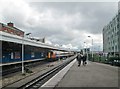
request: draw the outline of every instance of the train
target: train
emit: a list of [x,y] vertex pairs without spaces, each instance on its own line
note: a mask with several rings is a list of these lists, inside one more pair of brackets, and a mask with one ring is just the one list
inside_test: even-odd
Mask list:
[[74,55],[74,52],[63,51],[55,50],[50,50],[47,55],[47,60],[49,61],[53,61],[63,59],[63,60],[66,59],[66,58]]

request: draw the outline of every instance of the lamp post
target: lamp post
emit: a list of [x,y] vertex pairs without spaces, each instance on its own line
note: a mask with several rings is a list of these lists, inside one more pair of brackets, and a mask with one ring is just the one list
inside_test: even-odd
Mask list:
[[100,51],[100,46],[98,46],[98,51]]
[[84,42],[84,53],[83,54],[87,53],[86,52],[86,42]]
[[87,44],[88,43],[84,42],[85,48],[85,53],[87,56],[87,61],[88,59],[88,51]]
[[22,74],[24,74],[25,73],[24,68],[24,36],[26,35],[30,35],[32,33],[28,33],[24,35],[23,34],[22,41]]
[[92,39],[92,44],[91,42],[92,46],[91,49],[92,55],[92,59],[94,62],[93,57],[93,38],[91,36],[87,36]]

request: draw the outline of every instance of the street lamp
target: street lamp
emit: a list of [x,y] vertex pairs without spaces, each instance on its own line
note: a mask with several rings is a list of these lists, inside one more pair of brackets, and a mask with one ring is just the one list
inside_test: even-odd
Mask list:
[[86,42],[84,42],[84,45],[83,54],[87,53],[86,52]]
[[100,51],[100,46],[98,46],[98,51]]
[[84,46],[86,49],[86,42],[84,42]]
[[26,73],[24,71],[24,36],[26,36],[27,34],[27,36],[31,34],[32,33],[28,33],[24,35],[23,34],[22,41],[22,74]]
[[87,43],[85,41],[84,44],[85,48],[84,51],[87,56],[87,61],[88,59],[88,52]]
[[87,36],[92,39],[92,44],[91,42],[92,46],[91,48],[92,56],[92,60],[93,58],[93,38],[91,36]]

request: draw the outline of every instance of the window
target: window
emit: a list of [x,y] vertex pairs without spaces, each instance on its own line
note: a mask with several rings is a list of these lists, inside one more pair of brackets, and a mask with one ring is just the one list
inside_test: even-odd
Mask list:
[[117,28],[119,29],[119,24],[117,24]]
[[117,44],[115,47],[115,48],[117,52]]
[[31,52],[31,57],[35,57],[35,56],[34,52]]
[[19,59],[20,57],[20,52],[15,52],[15,59]]

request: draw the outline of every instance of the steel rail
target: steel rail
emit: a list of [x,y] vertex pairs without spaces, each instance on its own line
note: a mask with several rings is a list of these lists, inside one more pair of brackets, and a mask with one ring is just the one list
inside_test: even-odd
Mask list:
[[[43,74],[36,78],[26,84],[16,89],[37,89],[42,86],[43,83],[45,83],[45,81],[44,80],[46,80],[46,81],[54,75],[59,72],[63,68],[76,58],[75,57],[72,58],[70,60],[66,61],[63,64],[59,65],[56,67]],[[52,75],[52,76],[51,75]],[[50,76],[51,76],[51,77]]]

